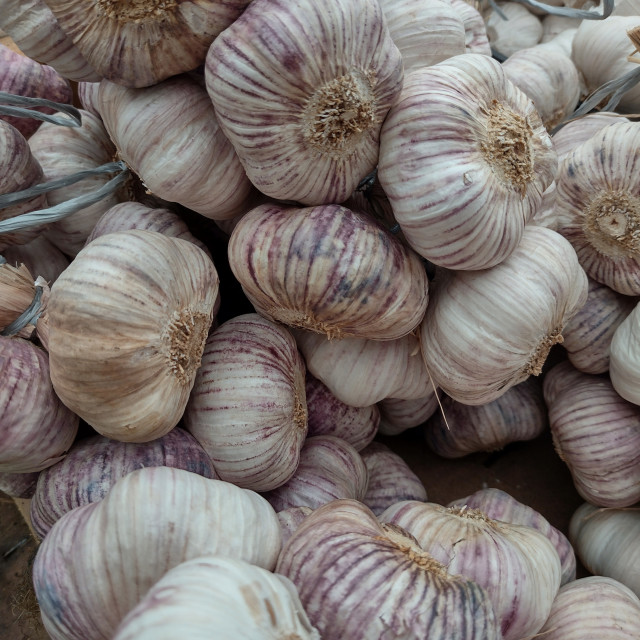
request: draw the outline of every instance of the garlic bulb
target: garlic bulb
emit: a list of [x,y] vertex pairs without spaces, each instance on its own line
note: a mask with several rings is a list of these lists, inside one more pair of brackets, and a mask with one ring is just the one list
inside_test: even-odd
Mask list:
[[486,589],[492,603],[505,640],[520,640],[536,633],[546,620],[560,585],[561,573],[560,561],[557,552],[547,537],[531,527],[492,520],[480,511],[461,507],[446,507],[433,503],[405,501],[388,508],[380,517],[381,522],[398,525],[416,538],[419,545],[452,573],[465,576]]
[[353,446],[359,452],[371,443],[377,432],[380,421],[380,409],[374,404],[364,407],[356,407],[346,404],[333,395],[326,385],[312,375],[307,370],[305,380],[305,387],[308,417],[308,436],[331,435],[341,438]]
[[548,401],[550,426],[556,451],[569,468],[577,491],[584,499],[596,505],[608,507],[626,507],[640,501],[640,408],[620,397],[608,379],[586,374],[572,375],[567,382],[566,363],[559,363],[546,374],[544,382],[545,390],[553,387],[558,379],[562,387],[562,393],[556,393],[552,401]]
[[540,637],[546,640],[583,640],[587,638],[605,638],[609,640],[634,640],[640,628],[640,599],[629,589],[619,582],[610,578],[599,576],[587,576],[565,585],[559,590],[548,618],[539,633]]
[[338,205],[296,208],[275,203],[259,206],[243,216],[233,230],[228,247],[229,264],[245,293],[257,311],[271,320],[323,334],[324,339],[354,336],[379,340],[391,340],[407,335],[418,325],[424,314],[428,298],[428,281],[421,259],[368,217]]
[[562,340],[562,331],[567,321],[584,305],[587,295],[587,279],[570,244],[558,234],[546,228],[532,226],[525,229],[521,243],[511,256],[501,264],[486,271],[443,273],[437,285],[420,328],[421,344],[428,369],[436,385],[455,400],[464,404],[482,405],[494,400],[530,375],[539,375],[551,347]]
[[37,480],[39,472],[18,473],[0,472],[0,491],[14,498],[23,499],[31,499],[36,487]]
[[173,640],[177,637],[202,638],[216,636],[220,638],[242,638],[246,640],[280,640],[285,637],[300,640],[320,640],[320,635],[311,625],[301,604],[294,585],[285,577],[236,559],[207,556],[184,562],[167,572],[149,591],[140,602],[125,618],[116,631],[113,640]]
[[140,178],[147,189],[157,196],[171,202],[177,202],[209,218],[218,219],[230,218],[245,212],[245,203],[251,193],[251,185],[233,148],[221,130],[211,102],[204,88],[191,78],[183,75],[166,80],[151,87],[131,90],[108,81],[100,82],[97,105],[107,131],[118,149],[119,155]]
[[0,336],[0,377],[2,384],[0,388],[0,471],[16,473],[36,472],[54,464],[62,459],[75,439],[79,422],[78,417],[62,404],[52,388],[50,377],[49,362],[46,352],[27,340]]
[[71,38],[76,46],[92,67],[102,76],[120,84],[131,87],[145,87],[159,82],[169,77],[195,68],[203,63],[209,46],[216,36],[240,15],[251,0],[191,0],[176,2],[155,2],[149,6],[145,3],[81,0],[46,0],[64,33]]
[[162,437],[147,443],[136,444],[115,441],[99,435],[90,436],[76,441],[63,460],[42,471],[30,506],[31,520],[35,533],[43,539],[55,522],[70,510],[103,499],[118,479],[139,468],[161,466],[178,468],[209,478],[217,478],[215,470],[207,454],[194,438],[183,429],[175,428]]
[[543,31],[541,42],[544,43],[549,42],[568,30],[577,30],[583,19],[549,14],[545,16],[541,20]]
[[151,231],[131,230],[101,236],[85,247],[53,285],[49,305],[49,350],[53,385],[63,402],[103,435],[124,441],[143,442],[160,437],[172,429],[182,416],[200,361],[206,337],[218,306],[218,277],[215,267],[206,254],[192,243]]
[[54,640],[110,640],[123,618],[167,571],[187,560],[207,555],[240,559],[268,570],[274,569],[281,547],[281,537],[278,519],[269,504],[258,494],[219,480],[208,479],[187,471],[165,467],[146,467],[132,472],[117,481],[104,499],[70,511],[56,523],[40,545],[33,567],[34,586],[46,630]]
[[413,69],[433,65],[455,55],[465,53],[465,28],[457,10],[447,0],[432,0],[428,3],[421,0],[379,0],[392,38],[402,55],[403,65],[405,74]]
[[430,418],[439,408],[439,391],[432,389],[431,393],[421,398],[413,399],[385,398],[378,402],[381,416],[378,432],[387,436],[396,435],[408,429],[418,426]]
[[640,173],[637,168],[640,157],[637,152],[640,141],[640,122],[618,122],[602,129],[576,148],[562,163],[558,172],[556,205],[558,220],[558,231],[571,242],[587,275],[624,295],[640,295]]
[[296,507],[291,507],[277,512],[277,516],[280,523],[282,535],[282,543],[285,544],[303,520],[314,510],[309,507],[305,506],[300,506]]
[[465,47],[467,53],[476,53],[491,56],[491,50],[486,29],[486,25],[481,13],[476,8],[464,0],[452,0],[451,5],[455,9],[462,20],[465,31]]
[[400,97],[396,101],[382,127],[378,176],[406,239],[417,252],[435,264],[452,269],[484,269],[502,262],[513,252],[521,240],[524,228],[541,204],[542,194],[554,178],[558,162],[552,143],[530,99],[510,81],[499,63],[482,54],[464,54],[427,68],[419,69],[407,74]]
[[98,117],[101,117],[99,111],[99,92],[100,82],[79,82],[77,85],[77,89],[78,99],[82,108],[87,111]]
[[320,6],[313,0],[299,0],[293,5],[286,0],[253,0],[242,15],[213,42],[207,55],[205,71],[206,85],[222,128],[236,150],[252,183],[266,195],[283,200],[293,200],[306,205],[344,202],[363,178],[376,167],[380,126],[401,87],[403,76],[401,54],[391,38],[378,0],[334,0]]
[[10,265],[24,264],[28,269],[30,273],[43,278],[51,285],[69,265],[69,259],[42,234],[27,243],[19,245],[13,245],[2,250],[2,254]]
[[[619,326],[632,311],[637,302],[636,298],[623,296],[590,278],[587,302],[567,324],[563,333],[564,338],[563,347],[567,350],[569,361],[580,371],[591,374],[605,373],[609,369],[610,347],[613,337]],[[629,352],[625,349],[624,362],[629,362]]]
[[333,500],[344,499],[354,499],[362,501],[366,493],[368,478],[367,468],[359,453],[348,443],[334,436],[314,436],[306,439],[301,451],[299,463],[292,477],[284,484],[264,495],[276,511],[298,506],[305,506],[314,509]]
[[184,415],[185,426],[207,451],[221,479],[254,491],[268,491],[284,484],[296,471],[300,454],[307,432],[307,414],[305,390],[305,366],[294,339],[287,329],[256,314],[243,314],[226,321],[211,333],[205,344],[202,359]]
[[0,262],[0,327],[1,335],[18,335],[25,338],[30,338],[33,332],[33,324],[29,324],[17,332],[13,331],[9,334],[7,328],[16,322],[34,301],[36,289],[32,275],[24,265],[13,267],[8,263]]
[[410,399],[424,398],[433,391],[420,351],[418,342],[413,333],[395,340],[378,341],[361,338],[344,338],[340,340],[327,340],[324,336],[308,331],[297,330],[294,334],[309,371],[326,385],[337,398],[346,404],[356,407],[367,407],[387,397]]
[[569,536],[579,558],[586,568],[593,573],[615,579],[622,583],[640,597],[640,510],[636,508],[625,509],[611,508],[600,508],[585,502],[574,513],[570,521]]
[[362,501],[367,506],[377,515],[381,515],[387,508],[398,502],[406,500],[427,501],[427,492],[420,478],[414,473],[403,459],[385,445],[379,442],[373,442],[361,451],[361,456],[367,468],[368,476],[368,482],[367,491]]
[[638,381],[640,377],[640,368],[639,364],[640,358],[640,314],[639,305],[637,304],[615,330],[610,345],[609,374],[613,387],[622,398],[636,405],[640,405],[640,394],[638,390]]
[[434,413],[424,427],[423,432],[428,446],[440,456],[447,458],[458,458],[475,452],[500,450],[512,442],[531,440],[542,434],[547,426],[547,408],[543,399],[541,386],[536,378],[530,378],[512,387],[495,400],[479,406],[471,406],[459,403],[446,396],[442,401],[442,411]]
[[456,575],[422,548],[414,538],[398,527],[382,524],[366,506],[353,500],[339,500],[319,508],[306,518],[283,548],[275,570],[291,579],[296,586],[302,603],[312,624],[316,626],[324,640],[369,640],[373,638],[390,638],[442,640],[457,638],[468,640],[497,640],[502,637],[490,602],[484,589],[461,575]]
[[477,491],[469,496],[450,502],[447,507],[465,507],[475,510],[479,510],[491,519],[531,527],[539,531],[547,537],[556,550],[560,558],[562,571],[561,584],[573,581],[576,576],[576,558],[572,547],[566,536],[558,529],[550,524],[546,518],[529,506],[518,501],[506,492],[496,488],[486,488]]
[[543,29],[540,19],[532,13],[523,5],[513,1],[496,3],[501,13],[506,16],[506,20],[495,10],[491,10],[486,18],[486,27],[488,38],[492,48],[507,58],[517,51],[534,46],[542,39]]

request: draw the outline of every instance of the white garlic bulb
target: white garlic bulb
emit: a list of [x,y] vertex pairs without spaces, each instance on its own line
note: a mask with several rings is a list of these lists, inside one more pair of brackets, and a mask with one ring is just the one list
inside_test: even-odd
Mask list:
[[498,10],[492,9],[486,17],[486,26],[488,38],[492,48],[507,58],[517,51],[534,46],[542,39],[543,29],[540,19],[536,16],[523,5],[513,1],[496,3],[499,10],[505,17],[501,16]]
[[638,384],[640,380],[640,305],[636,303],[631,311],[615,330],[610,344],[609,357],[609,371],[611,383],[618,394],[628,401],[640,406],[640,394],[638,390]]

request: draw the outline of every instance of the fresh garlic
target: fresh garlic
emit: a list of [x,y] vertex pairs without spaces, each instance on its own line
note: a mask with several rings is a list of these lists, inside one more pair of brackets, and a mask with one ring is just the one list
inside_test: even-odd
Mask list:
[[277,516],[268,503],[256,493],[219,480],[208,479],[187,471],[166,467],[147,467],[132,472],[117,481],[104,499],[72,510],[59,519],[40,545],[33,567],[34,586],[45,628],[53,640],[110,640],[122,620],[166,572],[184,561],[207,555],[240,559],[268,570],[274,570],[281,548],[281,534]]
[[80,439],[75,442],[63,460],[40,472],[37,486],[30,505],[31,520],[35,533],[43,539],[55,522],[70,510],[103,499],[118,479],[139,468],[161,466],[178,468],[209,478],[217,478],[215,470],[207,454],[194,438],[183,429],[175,428],[161,438],[142,444],[119,442],[97,435]]
[[465,507],[479,510],[491,519],[531,527],[539,531],[548,538],[556,550],[560,558],[562,572],[561,585],[576,579],[576,558],[572,547],[566,536],[558,529],[550,524],[546,518],[529,506],[518,501],[506,492],[496,488],[486,488],[477,491],[469,496],[450,502],[446,507]]
[[560,585],[561,573],[560,561],[557,552],[546,536],[531,527],[492,520],[481,511],[462,507],[446,507],[433,503],[405,501],[388,508],[379,518],[384,523],[391,523],[401,527],[416,538],[419,545],[452,573],[467,577],[486,589],[492,603],[505,640],[519,640],[537,633],[547,618]]
[[439,391],[432,388],[431,393],[421,398],[413,399],[385,398],[378,402],[381,418],[378,433],[388,436],[400,434],[408,429],[416,427],[427,421],[439,407]]
[[140,602],[126,617],[116,631],[113,640],[173,640],[178,637],[201,638],[216,636],[220,638],[242,638],[246,640],[281,640],[285,638],[300,640],[320,640],[320,636],[308,620],[293,584],[285,577],[236,559],[208,556],[187,561],[170,570],[153,586]]
[[0,336],[0,377],[2,384],[0,388],[0,472],[23,473],[39,471],[60,461],[65,455],[75,439],[79,422],[78,417],[62,404],[52,388],[49,372],[49,362],[46,352],[27,340]]
[[462,20],[465,31],[465,47],[467,53],[476,53],[490,56],[492,55],[487,33],[486,26],[483,16],[476,8],[465,0],[452,0],[451,4]]
[[551,141],[530,99],[510,81],[498,62],[482,54],[462,54],[433,66],[416,70],[406,76],[402,91],[382,126],[378,176],[406,239],[418,253],[435,264],[452,269],[476,270],[491,267],[505,260],[519,245],[525,227],[541,204],[542,194],[553,180],[557,167],[556,154]]
[[234,229],[228,244],[229,263],[244,292],[257,311],[269,319],[294,327],[308,329],[323,335],[324,340],[351,336],[381,340],[397,339],[409,334],[419,323],[424,314],[428,298],[428,279],[420,258],[369,218],[339,205],[332,205],[296,208],[282,204],[275,203],[258,206],[242,217]]
[[69,265],[69,259],[42,234],[41,234],[28,243],[19,245],[13,245],[2,250],[2,254],[10,265],[24,264],[28,269],[30,273],[45,279],[50,286]]
[[[640,501],[640,408],[620,397],[607,378],[585,374],[573,374],[567,371],[572,366],[567,362],[561,362],[548,371],[544,380],[545,397],[549,410],[549,419],[555,450],[570,470],[577,492],[586,500],[596,505],[608,507],[626,507]],[[552,388],[557,384],[561,385],[560,392]]]
[[422,429],[428,446],[438,455],[447,458],[458,458],[475,452],[500,450],[512,442],[532,440],[542,434],[547,428],[547,410],[539,381],[533,377],[528,379],[512,387],[495,400],[479,406],[471,406],[459,403],[448,397],[442,399],[442,411],[435,412]]
[[366,493],[362,501],[367,506],[379,517],[387,508],[398,502],[408,500],[427,501],[427,492],[420,478],[412,471],[403,458],[380,442],[373,442],[361,451],[361,456],[366,465],[369,479]]
[[257,188],[270,197],[312,205],[343,202],[377,163],[380,126],[402,86],[402,56],[391,38],[378,0],[334,0],[321,6],[314,0],[298,0],[294,5],[287,0],[253,0],[242,15],[212,43],[207,56],[205,71],[206,85],[222,128],[236,150],[250,179]]
[[359,453],[348,443],[334,436],[314,436],[306,439],[300,454],[300,460],[294,474],[287,482],[275,489],[263,494],[277,512],[296,506],[305,506],[315,509],[331,501],[341,499],[354,499],[362,501],[366,493],[368,480],[367,468]]
[[353,446],[359,452],[369,445],[376,435],[380,421],[380,410],[376,404],[364,407],[356,407],[348,405],[340,400],[319,380],[307,371],[305,379],[305,384],[308,418],[308,436],[323,435],[331,435],[341,438]]
[[636,405],[640,405],[640,394],[638,390],[638,382],[640,378],[640,318],[640,305],[636,305],[616,329],[610,344],[609,374],[613,387],[622,398]]
[[23,499],[31,499],[35,491],[39,472],[18,473],[0,472],[0,491],[14,498]]
[[557,595],[546,623],[539,632],[539,636],[545,640],[585,640],[585,638],[606,638],[606,640],[636,640],[640,626],[640,598],[623,584],[610,578],[599,576],[587,576],[562,586]]
[[187,429],[200,443],[210,456],[220,478],[245,488],[263,492],[283,485],[295,473],[307,432],[307,413],[305,389],[305,366],[294,339],[286,328],[254,313],[237,316],[226,321],[211,333],[205,344],[202,359],[184,414],[184,422]]
[[206,254],[192,243],[151,231],[130,230],[102,236],[86,246],[53,285],[49,305],[49,350],[53,385],[63,402],[103,435],[124,441],[143,442],[160,437],[175,427],[182,415],[200,362],[207,334],[218,306],[218,277],[215,267]]
[[[563,333],[564,339],[563,346],[567,351],[569,360],[575,368],[584,373],[593,374],[606,373],[609,368],[611,341],[619,326],[636,306],[637,298],[622,296],[608,287],[589,278],[589,288],[587,302],[567,324]],[[625,347],[624,362],[630,362],[629,351]]]
[[640,295],[640,172],[638,168],[640,157],[637,150],[640,145],[640,122],[618,122],[602,129],[576,148],[561,164],[558,172],[556,205],[558,220],[558,231],[571,242],[587,275],[624,295]]
[[436,285],[420,330],[421,344],[428,369],[435,384],[455,400],[464,404],[482,405],[496,399],[512,387],[532,375],[539,375],[551,347],[562,340],[562,331],[567,322],[587,301],[587,279],[570,244],[561,235],[543,227],[525,227],[521,243],[511,256],[501,264],[488,270],[473,272],[442,273],[432,284]]
[[570,523],[569,535],[578,556],[585,567],[593,573],[611,578],[620,582],[633,591],[640,598],[640,508],[599,508],[586,502],[573,513]]
[[[507,58],[517,51],[534,46],[542,39],[543,29],[540,19],[528,10],[525,6],[514,1],[507,2],[496,2],[497,9],[492,9],[486,18],[486,27],[488,38],[492,48]],[[506,18],[499,14],[503,14]]]
[[283,548],[275,572],[285,575],[296,585],[302,603],[312,624],[318,628],[324,640],[366,640],[388,638],[447,640],[458,638],[468,640],[496,640],[502,638],[491,603],[484,589],[462,575],[456,575],[422,548],[415,539],[399,527],[382,524],[366,506],[353,500],[339,500],[318,508],[303,521]]

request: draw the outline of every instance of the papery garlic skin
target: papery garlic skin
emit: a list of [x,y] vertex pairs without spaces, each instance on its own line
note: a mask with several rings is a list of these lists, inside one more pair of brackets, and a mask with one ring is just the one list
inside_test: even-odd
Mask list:
[[491,47],[489,43],[486,29],[486,25],[481,13],[473,6],[464,0],[452,0],[451,4],[462,20],[465,31],[465,45],[467,53],[476,53],[484,55],[491,56]]
[[406,239],[418,253],[437,265],[458,270],[486,269],[503,261],[514,251],[521,239],[526,224],[541,204],[542,194],[554,178],[558,162],[551,141],[530,99],[509,80],[499,62],[480,54],[464,54],[427,68],[419,69],[407,74],[402,91],[382,126],[378,176]]
[[607,508],[602,509],[586,502],[578,508],[571,517],[569,528],[569,536],[579,558],[586,568],[593,573],[615,579],[631,589],[640,599],[640,511],[636,508],[627,509]]
[[495,10],[491,10],[485,19],[488,38],[492,48],[507,58],[517,51],[534,46],[542,39],[543,29],[540,19],[536,16],[523,5],[513,1],[496,3],[499,9],[507,18],[506,20]]
[[544,16],[541,21],[543,29],[543,34],[540,42],[545,43],[551,41],[568,30],[577,30],[583,20],[580,18],[574,18],[549,14]]
[[184,561],[207,555],[236,558],[269,570],[274,569],[281,547],[280,527],[275,513],[268,503],[256,493],[219,480],[213,480],[182,470],[165,467],[148,467],[131,472],[119,480],[103,500],[70,511],[56,523],[40,546],[34,564],[34,586],[45,628],[54,640],[110,640],[123,618],[167,571]]
[[547,618],[560,584],[561,570],[558,554],[548,538],[531,527],[492,520],[480,511],[458,507],[446,507],[433,503],[405,501],[388,508],[379,518],[381,522],[398,525],[416,538],[421,547],[431,554],[452,573],[462,575],[476,582],[486,590],[491,600],[505,640],[520,640],[536,633]]
[[321,507],[306,518],[283,548],[275,570],[293,580],[309,619],[318,628],[324,640],[369,640],[373,638],[413,640],[428,638],[432,640],[497,640],[502,637],[486,592],[475,583],[451,572],[417,544],[414,538],[399,528],[381,524],[366,506],[352,500],[339,500]]
[[609,371],[611,383],[618,394],[626,400],[640,406],[640,394],[638,385],[640,381],[640,314],[639,305],[637,304],[615,330],[610,345]]
[[19,245],[13,245],[2,250],[2,254],[10,265],[24,264],[34,277],[41,276],[51,285],[69,265],[70,260],[41,233],[28,243]]
[[428,299],[428,281],[424,267],[418,256],[366,216],[337,205],[296,208],[278,203],[258,206],[242,217],[232,232],[228,247],[229,263],[245,294],[258,312],[271,320],[322,334],[324,340],[354,336],[379,340],[393,340],[407,335],[417,326],[424,315]]
[[283,546],[306,517],[313,512],[312,508],[305,506],[298,506],[296,507],[290,507],[277,512],[278,519],[281,525],[282,539]]
[[431,393],[421,398],[413,399],[385,398],[378,402],[381,416],[380,425],[378,430],[380,434],[389,436],[401,433],[411,428],[416,427],[428,420],[439,408],[439,401],[440,391],[432,389]]
[[36,488],[37,480],[39,472],[16,473],[6,472],[0,472],[0,490],[13,498],[26,499],[31,499]]
[[421,343],[426,364],[435,384],[455,400],[464,404],[481,405],[496,399],[510,388],[532,375],[539,375],[550,348],[562,340],[562,330],[566,323],[585,303],[587,296],[587,279],[570,244],[556,232],[543,227],[530,226],[525,229],[521,243],[511,256],[501,264],[484,271],[450,273],[433,282],[433,294],[420,329]]
[[286,0],[253,0],[241,17],[215,39],[207,55],[205,71],[206,85],[222,128],[236,150],[252,183],[266,195],[282,200],[292,200],[308,205],[343,202],[355,189],[358,184],[377,164],[380,125],[401,88],[403,76],[401,54],[391,38],[379,3],[375,0],[336,0],[319,5],[312,0],[298,0],[294,5]]
[[143,599],[127,616],[116,631],[113,640],[173,640],[177,637],[187,637],[191,640],[210,637],[215,628],[215,635],[221,638],[241,637],[246,640],[261,640],[291,638],[298,640],[320,640],[320,635],[311,625],[301,604],[294,585],[285,577],[236,559],[208,556],[187,561],[170,570],[154,585]]
[[561,587],[553,604],[549,617],[538,634],[546,640],[583,640],[587,638],[605,638],[609,640],[635,640],[640,628],[640,599],[628,588],[616,580],[600,576],[588,576],[574,581]]
[[131,230],[101,236],[86,246],[53,285],[49,305],[49,350],[53,385],[63,402],[103,435],[124,441],[143,442],[160,437],[175,427],[182,415],[200,363],[206,337],[218,307],[218,274],[209,257],[192,243],[151,231]]

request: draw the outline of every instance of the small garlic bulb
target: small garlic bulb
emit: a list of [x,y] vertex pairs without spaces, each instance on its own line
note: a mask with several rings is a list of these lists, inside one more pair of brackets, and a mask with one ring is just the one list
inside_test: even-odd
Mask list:
[[452,269],[476,270],[491,267],[505,260],[519,244],[525,227],[541,204],[543,191],[551,184],[557,169],[556,152],[539,116],[530,99],[510,81],[498,62],[482,54],[462,54],[430,67],[415,70],[406,76],[402,91],[382,126],[378,177],[406,239],[418,253],[437,265]]
[[270,197],[312,205],[343,202],[377,163],[380,126],[401,88],[403,75],[401,54],[391,37],[378,0],[336,0],[320,5],[314,0],[253,0],[241,16],[214,40],[207,55],[205,71],[206,85],[222,128],[236,150],[250,179],[258,189]]
[[543,29],[540,19],[532,13],[523,5],[513,1],[496,3],[499,10],[507,19],[501,16],[497,10],[492,9],[486,18],[486,26],[488,38],[492,48],[507,58],[517,51],[534,46],[542,39]]

